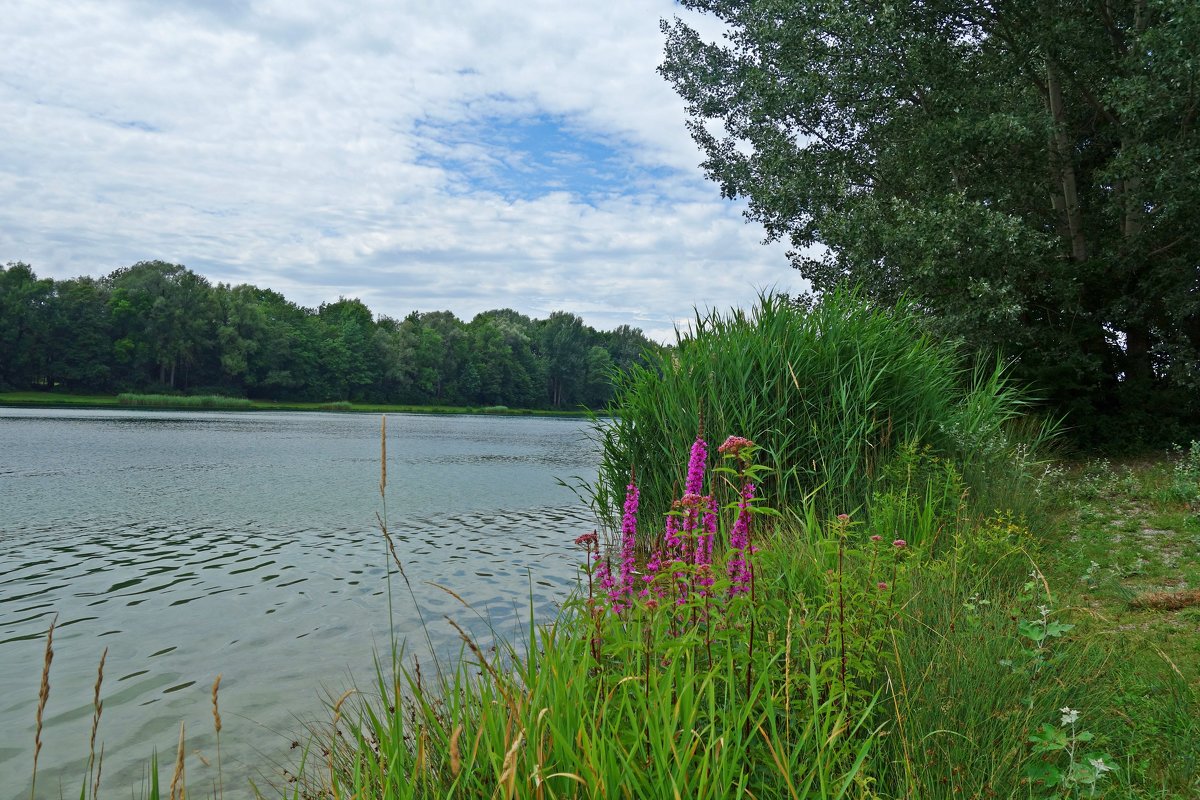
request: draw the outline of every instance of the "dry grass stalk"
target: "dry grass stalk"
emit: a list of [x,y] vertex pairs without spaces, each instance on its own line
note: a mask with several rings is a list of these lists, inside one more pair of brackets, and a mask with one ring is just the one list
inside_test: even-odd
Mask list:
[[[341,717],[343,703],[357,691],[352,688],[345,691],[334,703],[330,739],[328,745],[325,749],[328,770],[332,781],[335,771],[334,763],[335,753],[339,746],[338,739],[339,732],[338,727]],[[335,798],[338,798],[335,780],[333,786]]]
[[185,724],[181,722],[175,766],[169,790],[171,800],[184,800],[186,794],[184,770],[185,746]]
[[[100,694],[104,673],[104,668],[108,650],[107,646],[103,652],[99,663],[97,679],[94,688],[93,706],[94,710],[89,742],[89,756],[87,772],[89,776],[92,774],[95,763],[95,743],[103,707],[103,703],[100,699]],[[94,799],[98,791],[98,777],[92,794]]]
[[461,770],[461,755],[459,745],[459,739],[463,731],[463,726],[460,724],[455,727],[449,742],[450,771],[453,777],[457,777]]
[[418,733],[417,752],[414,762],[411,782],[415,784],[418,781],[425,766],[426,756],[426,732],[424,726],[420,726]]
[[387,436],[386,415],[381,416],[381,467],[380,490],[381,497],[385,497],[387,480],[387,464],[386,441]]
[[42,747],[41,734],[43,725],[44,713],[49,694],[49,673],[54,653],[52,644],[53,640],[53,634],[58,618],[57,613],[48,628],[43,667],[39,692],[39,700],[36,713],[35,746],[31,784],[31,800],[35,795],[38,756]]
[[784,693],[785,717],[789,724],[788,733],[790,740],[790,674],[792,643],[792,630],[793,608],[789,607],[786,627],[785,650]]
[[433,581],[425,581],[425,583],[434,587],[448,594],[460,602],[465,607],[469,609],[473,608],[470,603],[469,603],[456,592],[449,588]]
[[222,678],[222,674],[218,674],[215,679],[212,688],[211,695],[212,709],[216,739],[219,797],[223,798],[223,782],[220,747],[220,733],[222,729],[222,722],[219,710],[218,700],[219,686]]
[[341,710],[344,703],[350,696],[357,693],[357,689],[348,689],[338,698],[333,707],[333,724],[335,729],[341,717]]
[[102,741],[99,757],[96,764],[96,770],[92,793],[93,800],[98,799],[98,792],[101,779],[104,751],[104,744]]
[[447,621],[458,633],[460,637],[478,659],[480,664],[491,677],[496,688],[504,698],[511,712],[512,719],[519,718],[519,709],[500,675],[488,660],[478,645],[457,622],[446,616]]
[[219,711],[218,699],[219,691],[219,686],[222,679],[222,674],[218,674],[213,683],[211,692],[212,712],[214,720],[214,727],[217,734],[221,733],[222,727],[222,722]]
[[526,732],[522,729],[512,743],[505,756],[499,781],[505,791],[505,797],[510,799],[514,797],[516,789],[516,763],[518,751],[523,743]]
[[1200,588],[1175,592],[1157,591],[1144,593],[1134,598],[1130,602],[1131,608],[1140,609],[1174,611],[1193,606],[1200,606]]

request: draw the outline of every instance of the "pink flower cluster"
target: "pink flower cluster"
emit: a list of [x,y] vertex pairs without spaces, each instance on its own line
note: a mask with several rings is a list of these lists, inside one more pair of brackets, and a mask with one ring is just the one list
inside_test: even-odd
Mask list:
[[743,437],[735,436],[729,436],[723,444],[718,447],[718,452],[723,455],[738,457],[744,449],[755,446],[752,441]]
[[[692,446],[689,458],[684,494],[672,503],[672,511],[667,516],[661,545],[650,552],[638,590],[636,552],[640,493],[634,479],[627,485],[621,527],[620,568],[615,574],[608,559],[601,556],[594,534],[583,536],[576,542],[586,547],[597,565],[594,574],[600,589],[607,597],[614,612],[620,613],[633,607],[635,597],[640,596],[656,604],[670,593],[677,604],[684,604],[691,591],[706,597],[715,583],[712,565],[718,522],[717,507],[713,496],[703,494],[708,448],[702,436],[698,436]],[[731,533],[729,557],[726,570],[731,583],[730,595],[751,592],[753,573],[751,557],[755,550],[750,541],[752,503],[756,487],[747,481],[742,490],[737,517]],[[741,437],[729,437],[719,450],[722,454],[736,456],[754,443]],[[672,580],[660,580],[665,575]]]

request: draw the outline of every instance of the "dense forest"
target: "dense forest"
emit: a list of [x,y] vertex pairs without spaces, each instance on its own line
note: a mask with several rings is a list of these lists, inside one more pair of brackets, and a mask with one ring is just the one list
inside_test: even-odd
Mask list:
[[133,391],[215,393],[276,400],[381,402],[405,404],[498,405],[527,408],[600,407],[610,398],[612,370],[637,363],[645,349],[656,346],[638,329],[623,325],[611,331],[596,331],[572,313],[558,311],[539,321],[507,308],[484,312],[465,323],[449,311],[415,312],[400,320],[376,315],[358,299],[341,299],[312,310],[290,301],[277,292],[249,285],[214,284],[184,266],[152,260],[116,270],[104,278],[39,279],[29,265],[17,262],[0,268],[0,390],[38,389],[81,392]]

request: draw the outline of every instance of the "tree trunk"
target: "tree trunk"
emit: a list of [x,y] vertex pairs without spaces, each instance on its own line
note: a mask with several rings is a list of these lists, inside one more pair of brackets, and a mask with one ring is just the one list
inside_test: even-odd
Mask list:
[[1072,259],[1078,263],[1087,260],[1087,249],[1083,231],[1082,213],[1079,204],[1071,140],[1068,133],[1061,84],[1056,66],[1047,62],[1047,93],[1053,128],[1051,150],[1058,181],[1062,188],[1061,203],[1055,204],[1065,216],[1067,230],[1071,243]]

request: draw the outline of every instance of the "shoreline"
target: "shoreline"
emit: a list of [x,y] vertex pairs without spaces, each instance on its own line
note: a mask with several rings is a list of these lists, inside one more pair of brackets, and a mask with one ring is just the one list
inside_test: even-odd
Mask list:
[[119,402],[117,395],[81,395],[47,392],[0,392],[0,407],[29,408],[92,408],[109,409],[195,411],[229,411],[244,412],[277,411],[344,413],[391,413],[502,416],[526,416],[586,418],[590,413],[582,410],[523,409],[480,406],[428,406],[376,403],[352,403],[347,407],[332,408],[333,402],[314,402],[250,400],[250,406],[232,407],[215,406],[201,407],[178,404],[131,404]]

